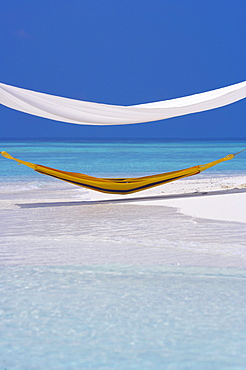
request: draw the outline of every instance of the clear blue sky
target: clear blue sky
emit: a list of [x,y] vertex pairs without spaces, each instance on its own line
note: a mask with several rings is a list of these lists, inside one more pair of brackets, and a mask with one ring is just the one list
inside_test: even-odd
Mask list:
[[[47,0],[0,0],[0,82],[47,93],[84,100],[112,104],[130,105],[174,98],[214,89],[246,80],[246,0]],[[246,99],[226,107],[211,111],[180,117],[158,122],[133,125],[106,127],[84,126],[61,123],[32,116],[0,106],[0,118],[1,138],[155,138],[222,138],[246,138]]]

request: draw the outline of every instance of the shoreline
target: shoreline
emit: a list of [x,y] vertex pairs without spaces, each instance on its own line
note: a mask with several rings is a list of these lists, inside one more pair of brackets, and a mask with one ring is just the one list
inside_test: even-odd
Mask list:
[[94,192],[59,181],[41,182],[36,181],[15,183],[8,187],[3,186],[0,190],[1,236],[0,265],[8,266],[96,265],[115,264],[141,265],[204,266],[246,268],[246,256],[245,252],[246,240],[245,214],[246,194],[246,175],[232,178],[186,180],[172,183],[140,193],[123,197]]
[[[163,206],[177,208],[180,213],[194,217],[201,218],[223,221],[246,223],[246,212],[244,204],[246,204],[246,189],[237,189],[210,191],[180,194],[140,196],[123,199],[107,199],[84,201],[66,201],[46,202],[24,203],[15,204],[21,208],[32,208],[55,207],[63,207],[92,205],[101,204],[133,204],[147,206]],[[221,196],[226,196],[222,200]],[[206,199],[207,197],[211,197],[211,199]],[[230,211],[228,213],[224,212],[228,210]]]
[[127,203],[149,206],[163,206],[176,208],[181,213],[192,217],[209,219],[214,220],[246,223],[246,192],[246,175],[241,176],[221,177],[207,177],[196,179],[185,179],[158,187],[139,193],[127,196],[123,199],[113,195],[106,198],[106,194],[96,194],[91,192],[92,201]]
[[181,213],[192,217],[223,221],[239,222],[246,223],[246,179],[246,174],[239,176],[208,177],[185,179],[163,185],[140,192],[123,196],[111,194],[101,193],[68,184],[68,183],[55,180],[38,182],[39,181],[17,182],[10,183],[5,187],[4,182],[0,184],[0,198],[2,201],[2,205],[0,209],[9,208],[17,208],[22,209],[27,208],[64,207],[106,204],[127,204],[147,206],[159,206],[172,207],[176,209]]

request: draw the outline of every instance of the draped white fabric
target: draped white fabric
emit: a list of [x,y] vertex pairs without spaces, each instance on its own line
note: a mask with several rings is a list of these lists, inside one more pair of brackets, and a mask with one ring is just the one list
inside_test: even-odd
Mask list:
[[53,120],[77,124],[94,125],[117,125],[156,121],[178,116],[209,110],[227,105],[242,99],[246,97],[246,81],[218,89],[206,92],[179,98],[152,103],[128,106],[121,106],[102,104],[71,99],[45,94],[16,87],[0,83],[0,104],[19,111]]

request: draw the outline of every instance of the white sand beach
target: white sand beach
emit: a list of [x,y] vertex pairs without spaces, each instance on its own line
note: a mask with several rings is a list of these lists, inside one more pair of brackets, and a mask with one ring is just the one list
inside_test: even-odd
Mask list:
[[127,196],[113,196],[91,191],[58,181],[39,183],[33,182],[11,186],[2,185],[0,190],[1,202],[1,263],[5,265],[71,265],[106,264],[117,263],[124,264],[212,266],[246,268],[246,209],[245,205],[246,195],[246,176],[188,179]]
[[[166,206],[175,207],[181,213],[194,217],[217,220],[241,222],[246,223],[246,176],[239,176],[235,177],[224,177],[195,179],[185,179],[181,181],[172,183],[142,192],[127,196],[124,199],[140,205]],[[104,200],[109,198],[119,202],[119,196],[110,196],[100,193],[93,192],[91,196],[93,200]]]

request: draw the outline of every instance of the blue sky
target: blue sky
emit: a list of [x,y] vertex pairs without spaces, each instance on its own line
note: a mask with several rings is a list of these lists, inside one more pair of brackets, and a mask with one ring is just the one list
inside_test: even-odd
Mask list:
[[[246,80],[246,0],[44,0],[0,0],[0,82],[37,91],[83,100],[112,104],[130,105],[174,98],[226,86]],[[32,116],[0,106],[0,116],[1,138],[126,138],[194,139],[198,138],[225,139],[246,138],[246,99],[232,105],[214,110],[152,123],[122,126],[104,127],[74,125],[52,121]]]

